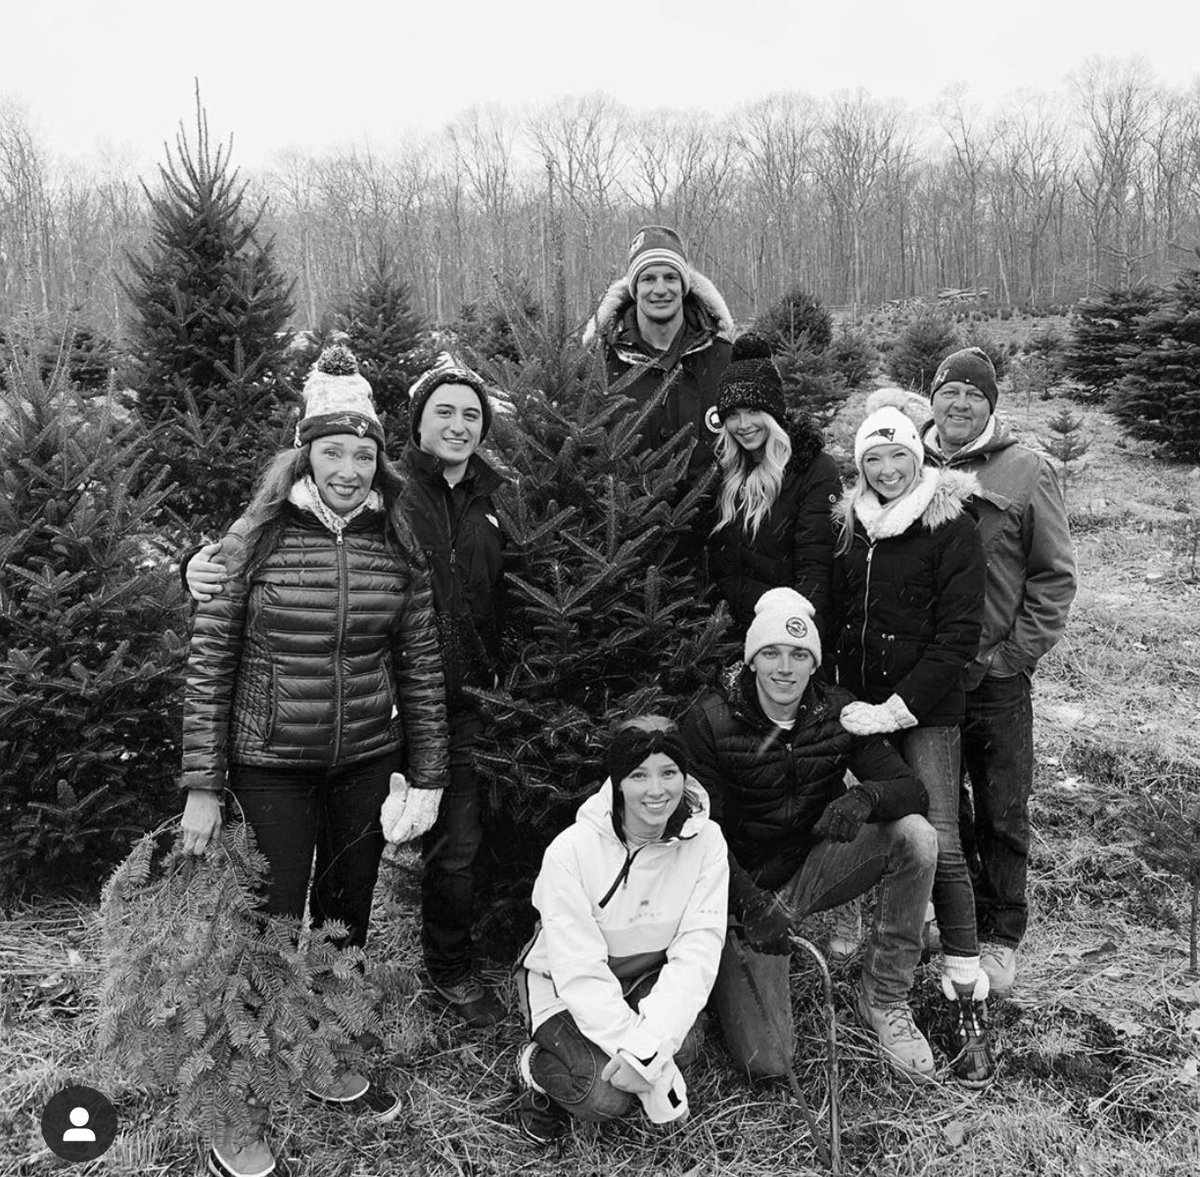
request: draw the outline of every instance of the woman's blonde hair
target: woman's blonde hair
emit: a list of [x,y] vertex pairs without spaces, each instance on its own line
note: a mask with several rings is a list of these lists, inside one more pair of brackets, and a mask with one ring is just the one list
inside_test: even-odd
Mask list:
[[761,461],[757,460],[740,445],[727,428],[723,428],[716,442],[715,451],[723,475],[718,497],[718,520],[710,534],[714,534],[740,517],[741,524],[751,539],[755,538],[762,523],[769,514],[780,492],[786,467],[792,455],[791,437],[773,415],[763,412],[763,421],[768,433]]

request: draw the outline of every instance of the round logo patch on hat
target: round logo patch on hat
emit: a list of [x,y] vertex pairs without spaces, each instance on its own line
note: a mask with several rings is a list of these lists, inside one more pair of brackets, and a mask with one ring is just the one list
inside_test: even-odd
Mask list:
[[706,412],[705,419],[705,423],[710,432],[715,434],[720,433],[723,427],[719,412],[717,407],[713,406]]
[[785,624],[785,628],[788,634],[794,638],[801,639],[807,635],[808,631],[807,625],[803,619],[799,617],[790,617]]

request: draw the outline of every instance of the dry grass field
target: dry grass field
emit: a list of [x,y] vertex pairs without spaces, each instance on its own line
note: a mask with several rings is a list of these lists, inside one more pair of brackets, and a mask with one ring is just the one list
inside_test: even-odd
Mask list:
[[[1187,976],[1186,890],[1179,880],[1147,868],[1136,854],[1138,794],[1181,775],[1200,790],[1200,594],[1168,540],[1186,502],[1200,512],[1200,472],[1156,462],[1137,445],[1126,446],[1102,410],[1077,407],[1092,446],[1067,486],[1082,580],[1069,634],[1036,676],[1037,762],[1031,891],[1032,917],[1016,993],[991,1011],[1001,1071],[990,1089],[969,1093],[948,1080],[917,1088],[889,1077],[850,1015],[855,961],[834,973],[841,1039],[842,1170],[845,1174],[1066,1177],[1192,1177],[1200,1171],[1200,982]],[[372,955],[386,974],[385,1043],[377,1058],[379,1074],[407,1092],[407,1111],[397,1124],[374,1128],[308,1103],[276,1111],[271,1140],[295,1177],[594,1175],[643,1174],[682,1177],[764,1177],[820,1171],[811,1139],[784,1083],[751,1087],[735,1075],[714,1033],[691,1083],[692,1119],[674,1131],[651,1131],[640,1116],[602,1131],[580,1128],[556,1149],[528,1144],[512,1125],[513,1067],[523,1031],[515,1013],[492,1035],[464,1033],[423,1005],[417,984],[412,860],[400,856],[381,880]],[[189,1174],[202,1172],[202,1150],[172,1119],[171,1104],[125,1085],[92,1056],[97,974],[93,911],[61,908],[21,912],[0,925],[0,1174],[36,1176],[68,1169],[43,1147],[37,1119],[46,1097],[70,1079],[104,1088],[116,1099],[124,1128],[106,1158],[70,1169],[81,1174]],[[813,973],[796,960],[796,1001],[802,1033],[800,1081],[818,1112],[829,1108],[820,1061],[820,1009]],[[1001,414],[1025,439],[1036,443],[1061,401],[1021,403],[1001,397]],[[919,1019],[936,1036],[943,1012],[933,965],[919,975],[915,1001]],[[516,1008],[507,971],[498,964],[490,975]],[[841,414],[840,430],[862,413],[858,397]]]

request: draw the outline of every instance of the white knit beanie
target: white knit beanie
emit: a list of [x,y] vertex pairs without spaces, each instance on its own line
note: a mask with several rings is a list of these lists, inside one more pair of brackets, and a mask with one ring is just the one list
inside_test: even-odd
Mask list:
[[786,645],[807,649],[812,654],[815,665],[819,667],[822,659],[820,639],[816,628],[814,607],[808,599],[791,588],[777,587],[767,591],[760,596],[755,606],[755,616],[748,629],[744,649],[744,660],[747,665],[763,647],[770,645]]
[[912,453],[919,468],[924,464],[924,449],[916,426],[901,410],[891,405],[886,405],[869,414],[861,424],[855,436],[855,463],[861,475],[863,459],[867,450],[880,445],[900,445]]

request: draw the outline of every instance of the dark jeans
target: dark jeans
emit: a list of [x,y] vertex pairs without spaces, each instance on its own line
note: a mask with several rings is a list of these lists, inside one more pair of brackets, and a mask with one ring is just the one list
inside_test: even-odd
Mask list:
[[475,894],[474,867],[482,840],[482,804],[475,764],[475,749],[484,724],[482,719],[475,711],[465,710],[449,715],[449,779],[435,824],[422,838],[423,869],[422,886],[422,943],[426,969],[433,982],[450,987],[468,977],[473,965],[472,927],[475,919]]
[[974,888],[979,938],[1016,948],[1026,931],[1028,916],[1026,893],[1029,846],[1028,804],[1033,776],[1031,677],[1022,673],[1005,678],[989,677],[966,695],[966,717],[963,728],[963,757],[965,774],[970,778],[973,821],[964,823],[964,850],[979,859]]
[[230,767],[229,786],[253,830],[258,847],[269,863],[264,906],[268,914],[302,918],[311,883],[311,909],[313,925],[339,920],[349,929],[345,944],[361,947],[365,942],[380,858],[385,844],[380,821],[380,808],[389,791],[390,774],[398,768],[397,757],[389,755],[330,770],[286,770],[235,765]]
[[[531,1066],[533,1077],[552,1099],[576,1118],[593,1123],[603,1123],[625,1114],[636,1097],[615,1087],[599,1076],[611,1058],[603,1049],[585,1037],[569,1011],[562,1010],[541,1024],[532,1036],[540,1049],[535,1053]],[[704,1035],[704,1016],[702,1012],[674,1056],[675,1064],[683,1071],[698,1058]],[[651,990],[659,975],[657,970],[636,980],[625,994],[625,1000],[634,1010]]]
[[961,776],[960,729],[952,726],[919,726],[894,734],[893,741],[909,766],[926,787],[929,799],[928,819],[938,834],[938,857],[932,895],[943,951],[948,955],[972,957],[978,955],[975,907],[972,883],[966,864],[960,839],[960,786]]
[[[879,883],[879,896],[863,956],[862,989],[869,1003],[878,1008],[905,1005],[922,949],[922,934],[938,856],[938,834],[924,818],[914,815],[889,823],[866,824],[851,843],[822,842],[812,850],[797,873],[779,892],[798,917],[839,906]],[[795,1033],[791,1002],[788,955],[761,954],[742,947],[741,957],[729,940],[740,933],[731,930],[722,955],[713,994],[724,1038],[735,1063],[753,1079],[785,1075],[795,1055]]]

